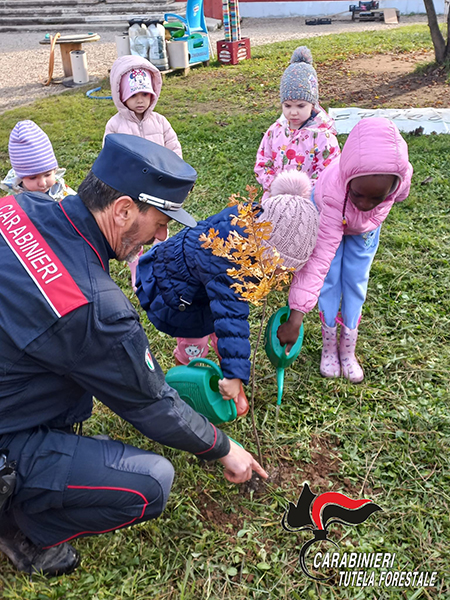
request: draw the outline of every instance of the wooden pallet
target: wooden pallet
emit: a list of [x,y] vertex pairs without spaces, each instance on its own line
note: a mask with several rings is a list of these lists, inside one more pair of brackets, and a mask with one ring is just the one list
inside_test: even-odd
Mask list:
[[163,76],[170,73],[178,71],[182,71],[183,76],[187,76],[190,72],[190,68],[198,65],[209,66],[210,62],[209,60],[207,61],[191,63],[186,67],[182,67],[170,68],[169,69],[164,71],[160,71],[161,75]]

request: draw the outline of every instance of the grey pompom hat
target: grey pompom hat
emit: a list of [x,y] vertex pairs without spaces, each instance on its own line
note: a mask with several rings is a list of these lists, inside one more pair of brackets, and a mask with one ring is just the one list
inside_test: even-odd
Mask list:
[[280,90],[280,97],[281,103],[291,100],[303,100],[314,105],[318,104],[319,98],[317,74],[312,64],[313,60],[310,50],[305,46],[300,46],[294,51],[289,65],[285,71],[281,79]]

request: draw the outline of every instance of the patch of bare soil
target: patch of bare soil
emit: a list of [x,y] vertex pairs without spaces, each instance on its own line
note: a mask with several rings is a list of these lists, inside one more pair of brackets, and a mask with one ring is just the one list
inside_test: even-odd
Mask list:
[[360,56],[342,61],[318,65],[318,74],[321,92],[321,100],[322,104],[339,103],[366,108],[450,107],[450,93],[449,76],[444,69],[431,64],[434,59],[433,52],[419,51],[409,53]]
[[[318,494],[328,491],[340,491],[355,499],[359,496],[360,488],[341,475],[341,460],[338,448],[339,441],[330,437],[318,436],[312,436],[310,450],[310,462],[298,461],[292,457],[293,453],[300,445],[286,446],[277,449],[277,461],[273,463],[273,456],[266,457],[267,463],[265,467],[269,474],[269,478],[267,482],[254,474],[253,478],[240,486],[240,492],[246,500],[258,499],[262,503],[266,495],[270,503],[274,500],[268,496],[270,487],[282,491],[288,501],[296,503],[301,492],[303,484],[307,480],[313,493]],[[242,528],[245,520],[250,521],[257,517],[248,507],[240,504],[233,506],[233,511],[224,498],[216,495],[212,496],[208,491],[199,489],[196,504],[204,520],[219,529],[227,532],[236,531]],[[370,497],[372,491],[365,486],[364,494]],[[277,514],[272,517],[281,520],[282,514]],[[205,468],[211,468],[206,463]]]
[[[373,108],[450,107],[450,74],[434,63],[434,53],[422,50],[408,53],[365,55],[359,55],[344,61],[332,61],[315,65],[318,75],[321,104],[326,107],[339,105],[354,106],[362,108]],[[256,77],[250,81],[243,74],[235,73],[232,83],[239,90],[239,96],[231,101],[213,99],[197,103],[191,99],[188,104],[195,118],[197,112],[201,113],[210,112],[227,114],[227,121],[216,121],[219,126],[226,127],[235,114],[241,114],[244,106],[250,112],[272,109],[279,106],[278,86],[274,87],[266,77]],[[219,89],[226,83],[230,85],[226,70],[199,71],[190,82],[191,87],[203,87],[207,81],[212,91]],[[261,90],[266,93],[261,97]]]
[[[292,458],[292,454],[299,445],[285,446],[277,450],[275,464],[270,457],[271,462],[265,467],[269,474],[268,483],[284,491],[288,498],[296,501],[301,491],[303,482],[307,481],[314,494],[339,490],[354,496],[359,494],[359,489],[346,478],[342,478],[341,472],[341,460],[338,449],[339,441],[327,436],[312,436],[310,446],[310,460],[306,462]],[[266,492],[266,483],[255,475],[252,479],[240,487],[246,496],[253,492],[254,496],[259,497]]]

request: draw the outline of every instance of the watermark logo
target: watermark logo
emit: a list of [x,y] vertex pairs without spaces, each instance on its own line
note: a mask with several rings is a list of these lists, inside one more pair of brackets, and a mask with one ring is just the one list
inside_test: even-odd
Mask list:
[[317,495],[312,492],[307,483],[305,483],[296,506],[289,501],[289,506],[282,517],[282,526],[288,532],[311,531],[315,536],[306,542],[300,550],[299,563],[302,570],[309,578],[319,581],[325,581],[332,577],[317,577],[311,574],[306,565],[306,556],[308,551],[313,544],[326,540],[338,548],[338,544],[332,540],[328,538],[329,528],[332,524],[353,525],[361,524],[376,511],[382,511],[381,507],[369,499],[354,500],[341,493],[335,492],[328,492]]

